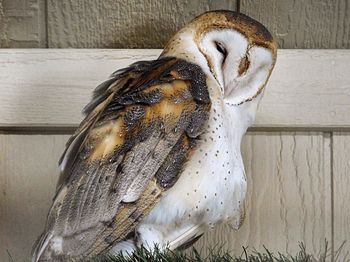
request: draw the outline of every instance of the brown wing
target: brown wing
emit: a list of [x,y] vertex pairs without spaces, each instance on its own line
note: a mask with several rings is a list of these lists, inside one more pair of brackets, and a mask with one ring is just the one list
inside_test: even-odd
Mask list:
[[[46,231],[36,247],[36,255],[48,258],[68,259],[93,256],[106,251],[116,243],[124,239],[150,211],[160,199],[163,192],[172,186],[177,180],[187,159],[194,148],[208,118],[210,106],[209,96],[204,75],[198,66],[173,58],[164,58],[154,61],[137,63],[128,68],[113,74],[112,78],[97,88],[92,101],[86,108],[87,116],[67,144],[67,148],[61,160],[62,173],[55,198],[48,219]],[[62,252],[58,254],[52,250],[55,236],[62,237]]]

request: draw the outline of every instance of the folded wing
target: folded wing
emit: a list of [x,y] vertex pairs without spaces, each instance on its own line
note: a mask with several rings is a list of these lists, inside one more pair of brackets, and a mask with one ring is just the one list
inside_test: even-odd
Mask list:
[[67,147],[60,161],[62,171],[53,204],[49,214],[45,231],[36,245],[34,252],[34,260],[45,259],[66,259],[88,257],[107,251],[116,243],[126,238],[158,202],[161,198],[163,192],[175,184],[186,162],[195,148],[209,115],[210,101],[205,76],[199,67],[182,60],[174,58],[163,58],[157,60],[133,64],[128,68],[115,72],[111,78],[96,88],[92,100],[85,109],[86,117],[68,142]]

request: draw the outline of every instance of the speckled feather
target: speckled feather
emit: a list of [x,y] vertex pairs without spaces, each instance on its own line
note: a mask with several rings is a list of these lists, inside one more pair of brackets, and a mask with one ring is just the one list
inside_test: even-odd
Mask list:
[[[179,175],[192,150],[197,146],[199,135],[204,131],[209,115],[210,101],[204,74],[198,66],[175,58],[163,58],[153,61],[139,62],[113,74],[111,78],[96,88],[91,102],[85,108],[86,118],[68,142],[66,150],[60,161],[63,167],[52,209],[49,215],[46,232],[53,232],[62,239],[62,255],[56,255],[52,252],[47,252],[48,258],[53,259],[77,258],[93,256],[107,250],[116,242],[120,241],[133,230],[141,218],[147,215],[159,200],[160,196],[177,181]],[[46,241],[43,237],[41,244]]]

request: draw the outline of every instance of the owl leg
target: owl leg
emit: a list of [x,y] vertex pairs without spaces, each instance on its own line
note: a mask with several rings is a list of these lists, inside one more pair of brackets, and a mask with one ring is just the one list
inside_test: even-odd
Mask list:
[[135,242],[133,239],[129,239],[129,240],[122,241],[118,243],[114,246],[113,247],[109,252],[112,255],[116,255],[120,253],[120,252],[125,256],[132,254],[136,248]]
[[149,224],[142,224],[137,230],[134,236],[130,239],[117,243],[109,252],[112,255],[116,255],[122,253],[125,257],[133,253],[137,247],[141,247],[142,246],[153,252],[156,246],[160,249],[164,248],[165,246],[163,242],[163,236],[161,232],[153,225]]
[[137,231],[137,247],[142,245],[152,252],[156,247],[161,250],[167,249],[173,250],[180,247],[185,248],[195,242],[201,237],[204,232],[204,226],[200,225],[184,225],[176,227],[169,227],[159,226],[152,224],[142,224]]
[[141,224],[137,230],[137,246],[141,246],[142,245],[151,251],[155,249],[157,246],[160,250],[166,247],[166,243],[164,243],[164,239],[163,234],[157,227],[151,224]]

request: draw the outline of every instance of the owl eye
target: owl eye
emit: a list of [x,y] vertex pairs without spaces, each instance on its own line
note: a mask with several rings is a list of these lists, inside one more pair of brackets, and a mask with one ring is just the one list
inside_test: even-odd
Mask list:
[[227,55],[227,51],[225,47],[220,43],[219,42],[215,42],[216,48],[223,56],[224,59],[223,62],[225,61]]

